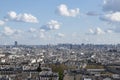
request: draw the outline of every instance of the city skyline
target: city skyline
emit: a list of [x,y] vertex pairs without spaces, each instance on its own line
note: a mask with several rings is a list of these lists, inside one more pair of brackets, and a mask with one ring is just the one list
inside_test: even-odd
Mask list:
[[4,44],[8,45],[14,43],[14,41],[18,41],[21,44],[28,44],[32,45],[47,44],[68,43],[72,43],[79,44],[83,43],[90,44],[88,43],[99,44],[119,44],[120,38],[120,25],[119,27],[120,21],[120,0],[85,0],[80,1],[66,0],[67,1],[61,0],[56,0],[52,1],[48,0],[41,1],[41,0],[32,1],[28,0],[24,1],[23,0],[15,1],[16,0],[7,1],[3,0],[0,4],[0,44],[4,45]]

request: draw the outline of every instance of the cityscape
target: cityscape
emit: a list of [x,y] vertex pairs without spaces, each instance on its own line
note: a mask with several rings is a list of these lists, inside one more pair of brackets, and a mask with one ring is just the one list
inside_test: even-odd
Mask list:
[[85,44],[63,44],[51,45],[53,44],[45,45],[19,45],[17,41],[16,42],[15,40],[14,45],[1,45],[0,48],[0,80],[120,80],[120,44],[114,45],[105,45]]
[[0,3],[0,80],[120,80],[120,0],[1,0]]

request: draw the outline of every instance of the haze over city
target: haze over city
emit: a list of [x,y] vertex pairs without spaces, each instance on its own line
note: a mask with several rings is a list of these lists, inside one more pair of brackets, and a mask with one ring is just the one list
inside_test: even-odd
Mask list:
[[83,43],[104,44],[118,44],[120,40],[120,25],[119,27],[120,19],[120,0],[16,0],[1,0],[0,5],[0,44],[2,45],[7,44],[5,45],[13,44],[15,40],[16,41],[17,41],[21,44],[28,44],[32,45],[47,44],[68,43],[73,43],[78,44]]

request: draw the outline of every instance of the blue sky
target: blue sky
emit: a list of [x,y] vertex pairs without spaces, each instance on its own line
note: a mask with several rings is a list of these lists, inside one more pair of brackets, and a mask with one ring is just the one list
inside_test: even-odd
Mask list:
[[120,0],[69,0],[17,0],[19,1],[14,0],[10,0],[6,1],[7,0],[2,0],[0,3],[0,44],[12,44],[15,42],[13,41],[18,41],[19,44],[47,44],[68,43],[79,44],[83,43],[104,44],[115,44],[119,43],[120,39],[120,29],[119,25],[120,21],[120,8],[119,3],[120,5]]

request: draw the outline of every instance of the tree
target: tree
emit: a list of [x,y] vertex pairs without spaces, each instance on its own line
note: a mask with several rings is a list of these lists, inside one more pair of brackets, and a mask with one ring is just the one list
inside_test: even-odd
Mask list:
[[40,62],[39,65],[37,69],[38,72],[41,72],[42,71]]

